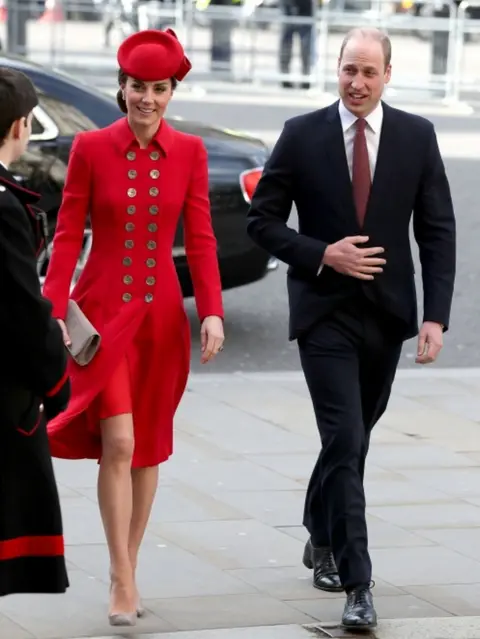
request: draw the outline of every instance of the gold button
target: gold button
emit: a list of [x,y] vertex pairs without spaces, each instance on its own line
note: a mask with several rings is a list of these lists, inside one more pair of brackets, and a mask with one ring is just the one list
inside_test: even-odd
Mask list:
[[147,277],[146,280],[147,285],[151,286],[155,284],[155,277],[151,276],[149,277]]
[[132,205],[131,205],[127,207],[127,212],[129,215],[133,215],[136,211],[136,207]]
[[158,179],[160,175],[160,172],[157,170],[155,169],[150,171],[150,177],[154,179]]
[[149,189],[149,192],[150,196],[154,197],[158,195],[159,191],[158,188],[154,187],[153,187]]
[[133,296],[129,293],[124,293],[122,297],[122,298],[124,302],[128,302],[131,301],[132,297]]
[[129,188],[127,192],[128,197],[132,198],[136,196],[136,190],[133,188]]
[[127,231],[133,231],[135,229],[135,225],[133,223],[129,222],[130,223],[127,223],[125,227]]
[[134,241],[132,240],[126,240],[125,243],[125,247],[130,249],[134,247]]
[[157,224],[153,223],[152,223],[148,225],[148,229],[150,232],[154,232],[158,230]]
[[155,161],[159,159],[160,155],[160,154],[156,151],[150,153],[150,158]]
[[126,156],[129,161],[132,161],[136,159],[136,153],[132,151],[129,151]]
[[123,282],[128,285],[132,283],[133,281],[133,277],[130,275],[125,275],[123,279]]
[[150,206],[149,209],[150,214],[155,215],[157,215],[159,210],[158,206],[154,205],[152,206]]
[[150,294],[145,295],[145,300],[148,304],[149,303],[153,300],[153,295],[149,293]]
[[156,242],[154,241],[148,241],[147,244],[147,248],[150,250],[154,250],[156,247]]
[[128,177],[131,179],[133,179],[137,177],[137,171],[135,170],[129,170],[128,173]]
[[131,266],[132,264],[132,259],[129,257],[125,257],[124,259],[123,257],[123,262],[122,262],[124,266]]
[[156,263],[155,259],[151,258],[148,258],[146,261],[147,267],[152,268],[156,265]]

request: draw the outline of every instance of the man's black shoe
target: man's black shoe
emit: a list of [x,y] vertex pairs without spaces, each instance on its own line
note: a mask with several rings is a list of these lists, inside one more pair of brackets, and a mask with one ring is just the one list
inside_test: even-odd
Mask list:
[[369,630],[377,627],[377,615],[374,607],[372,594],[370,588],[366,586],[360,586],[348,592],[345,606],[342,618],[342,625],[345,629],[354,631],[359,630]]
[[344,591],[342,587],[331,549],[328,547],[314,547],[310,538],[305,545],[303,560],[305,567],[313,571],[313,584],[315,588],[329,592],[339,592]]

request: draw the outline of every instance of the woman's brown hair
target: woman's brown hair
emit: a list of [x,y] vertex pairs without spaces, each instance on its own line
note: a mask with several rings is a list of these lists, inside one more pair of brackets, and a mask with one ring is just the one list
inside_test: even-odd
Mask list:
[[[123,92],[120,87],[116,95],[117,102],[121,111],[126,114],[128,112],[126,102],[123,97]],[[126,84],[127,79],[127,75],[122,69],[118,69],[118,83],[120,86]],[[171,79],[172,91],[176,89],[178,82],[173,76]]]

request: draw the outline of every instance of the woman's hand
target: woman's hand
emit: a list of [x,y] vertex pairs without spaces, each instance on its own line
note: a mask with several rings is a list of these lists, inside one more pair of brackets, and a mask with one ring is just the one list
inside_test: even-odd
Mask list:
[[201,328],[201,363],[204,364],[211,360],[219,351],[223,349],[224,337],[223,322],[220,317],[211,315],[213,316],[208,316],[203,320]]
[[61,329],[64,343],[66,347],[72,346],[71,345],[71,340],[69,335],[67,329],[66,325],[64,321],[60,319],[56,319]]

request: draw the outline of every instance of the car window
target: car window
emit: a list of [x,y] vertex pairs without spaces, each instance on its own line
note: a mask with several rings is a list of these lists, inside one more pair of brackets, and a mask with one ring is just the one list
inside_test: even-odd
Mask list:
[[45,129],[34,114],[32,120],[32,135],[37,136],[38,136],[43,134]]
[[79,132],[97,128],[92,121],[75,107],[44,93],[39,93],[39,105],[44,110],[57,126],[59,134],[68,136],[73,135]]

